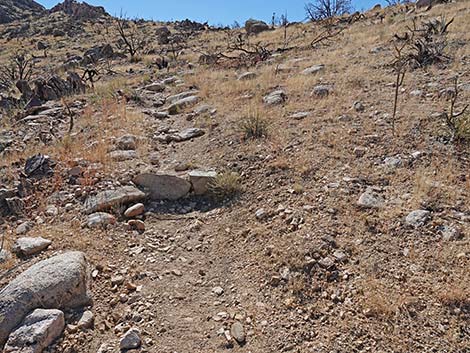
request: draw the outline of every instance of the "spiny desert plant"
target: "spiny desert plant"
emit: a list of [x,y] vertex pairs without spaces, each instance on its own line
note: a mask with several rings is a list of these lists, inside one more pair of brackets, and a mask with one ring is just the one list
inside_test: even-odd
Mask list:
[[267,120],[260,116],[259,112],[255,112],[257,113],[252,113],[247,116],[240,124],[240,129],[243,134],[245,139],[255,139],[264,138],[268,136],[268,124]]
[[241,192],[241,178],[239,174],[231,171],[227,171],[217,175],[211,183],[210,182],[209,189],[211,195],[218,199],[232,198]]

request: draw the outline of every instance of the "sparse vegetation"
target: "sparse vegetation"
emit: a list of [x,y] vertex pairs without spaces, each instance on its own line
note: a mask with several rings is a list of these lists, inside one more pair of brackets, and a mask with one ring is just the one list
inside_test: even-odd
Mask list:
[[[189,21],[164,22],[124,20],[122,28],[127,36],[135,29],[148,43],[132,57],[112,16],[76,21],[64,12],[42,14],[0,26],[0,61],[6,66],[13,54],[22,51],[35,62],[26,96],[12,86],[0,94],[0,225],[10,260],[1,264],[0,287],[5,288],[18,274],[45,259],[71,250],[83,250],[88,261],[86,277],[93,302],[88,308],[64,309],[66,330],[46,351],[84,353],[119,349],[121,337],[132,327],[141,330],[141,351],[278,352],[464,352],[469,346],[469,287],[470,182],[468,152],[470,131],[470,45],[469,0],[463,0],[426,9],[402,4],[296,24],[274,14],[272,24],[254,19],[250,25],[232,29]],[[40,236],[52,241],[52,246],[32,256],[17,256],[13,250],[18,238]],[[444,50],[416,50],[419,38],[424,44],[445,42]],[[92,312],[95,324],[84,330],[79,322],[84,310]],[[59,97],[56,89],[73,82],[82,86]],[[252,14],[249,6],[243,7],[247,18]],[[46,58],[40,43],[49,46]]]
[[269,132],[268,125],[269,127],[267,120],[261,116],[259,112],[251,113],[245,118],[240,122],[240,129],[242,132],[245,139],[255,139],[266,138]]
[[352,5],[350,0],[315,0],[314,2],[310,2],[305,5],[306,14],[311,21],[317,21],[327,19],[334,17],[343,15],[349,13],[352,9]]
[[241,179],[240,175],[234,172],[230,171],[219,173],[209,186],[210,194],[216,198],[221,200],[234,197],[241,192]]
[[131,20],[121,13],[120,17],[116,19],[116,28],[118,33],[120,37],[120,42],[118,42],[118,46],[122,48],[129,54],[131,58],[131,62],[135,62],[140,59],[139,54],[141,54],[147,43],[145,35],[141,30],[138,25],[137,20]]

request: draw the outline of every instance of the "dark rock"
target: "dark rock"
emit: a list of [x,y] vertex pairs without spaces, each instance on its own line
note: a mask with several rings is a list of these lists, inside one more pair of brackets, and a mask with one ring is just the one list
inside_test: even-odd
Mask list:
[[27,177],[31,178],[40,179],[51,176],[54,172],[53,169],[55,166],[55,162],[48,156],[39,154],[29,158],[26,162],[24,171]]
[[265,22],[258,20],[250,19],[245,22],[245,29],[248,35],[253,34],[258,34],[264,31],[266,31],[270,29],[270,28]]
[[109,59],[113,57],[114,55],[114,51],[111,45],[109,44],[104,44],[106,45],[96,46],[87,50],[84,54],[84,58],[83,58],[81,63],[85,66],[91,64],[91,63],[95,63],[102,59]]

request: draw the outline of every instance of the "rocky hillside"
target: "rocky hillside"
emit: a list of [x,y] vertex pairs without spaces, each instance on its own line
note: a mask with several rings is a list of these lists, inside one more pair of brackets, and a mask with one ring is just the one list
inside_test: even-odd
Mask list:
[[45,9],[43,6],[32,0],[0,0],[0,24],[9,23],[18,20],[27,18],[31,16],[37,16],[45,13]]
[[243,28],[223,29],[189,21],[170,23],[104,18],[81,22],[60,10],[34,21],[22,21],[0,26],[0,151],[0,346],[7,352],[105,353],[110,352],[336,352],[434,352],[467,353],[470,346],[470,29],[470,1],[461,0],[424,9],[408,4],[374,9],[321,22],[272,26],[250,19]]

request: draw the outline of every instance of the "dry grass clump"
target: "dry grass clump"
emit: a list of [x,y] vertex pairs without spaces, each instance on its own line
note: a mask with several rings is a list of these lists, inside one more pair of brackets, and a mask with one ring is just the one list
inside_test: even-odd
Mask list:
[[448,288],[442,289],[438,296],[439,301],[444,305],[450,308],[454,309],[458,309],[466,312],[470,312],[470,286],[465,286],[464,282],[459,284],[455,284]]
[[243,134],[244,139],[255,139],[266,138],[268,135],[268,123],[266,119],[260,116],[259,112],[253,113],[255,114],[250,114],[240,122],[240,129]]
[[241,179],[240,174],[230,171],[219,173],[209,186],[210,193],[216,198],[219,199],[232,198],[241,192]]
[[367,317],[371,317],[379,319],[390,320],[396,318],[402,311],[409,312],[408,308],[413,301],[412,298],[402,293],[399,293],[388,286],[374,279],[366,279],[363,284],[363,301],[362,299],[363,312]]

